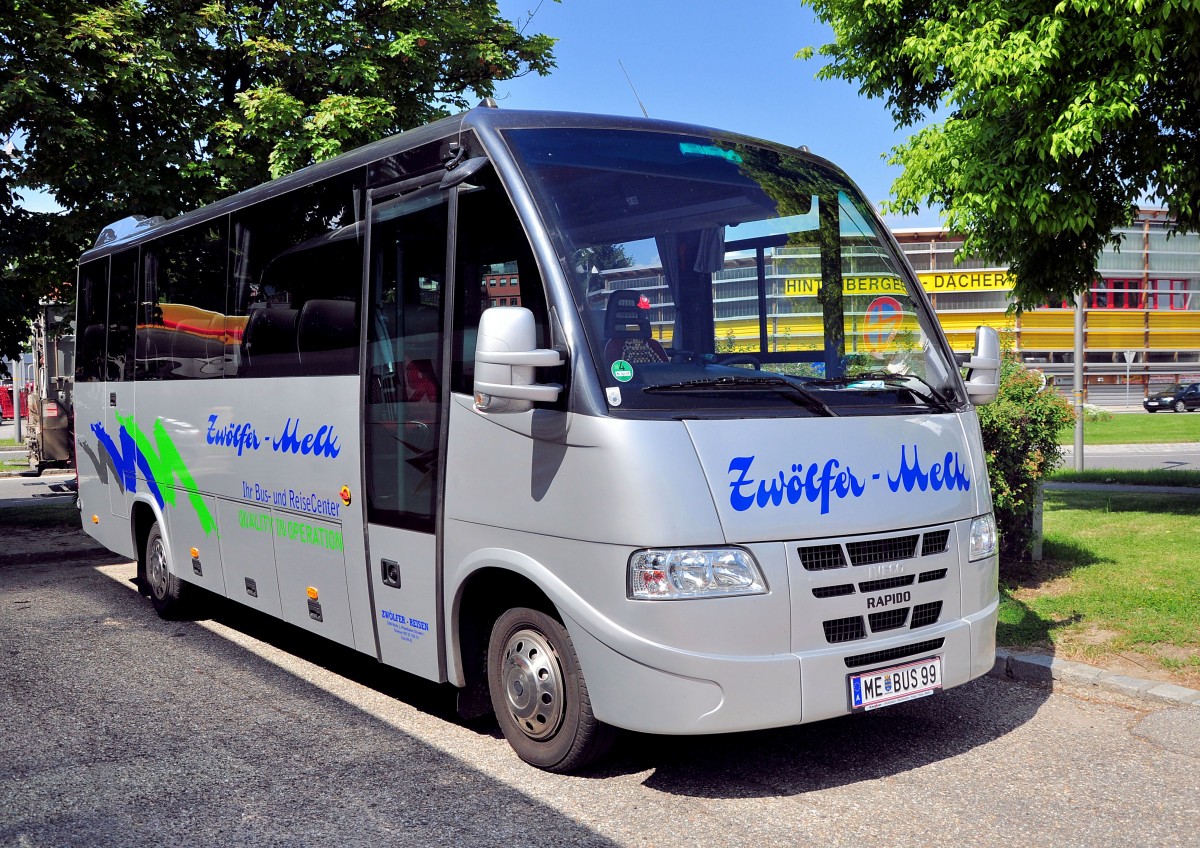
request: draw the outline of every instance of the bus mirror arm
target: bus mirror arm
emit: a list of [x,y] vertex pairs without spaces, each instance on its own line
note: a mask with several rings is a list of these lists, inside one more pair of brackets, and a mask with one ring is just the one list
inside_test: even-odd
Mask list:
[[999,338],[995,329],[988,326],[978,326],[976,332],[974,352],[962,365],[969,370],[965,385],[968,397],[973,405],[985,405],[995,400],[998,394],[1001,360]]
[[482,362],[488,364],[542,367],[552,367],[562,365],[565,361],[559,351],[550,349],[534,349],[536,350],[507,352],[503,351],[493,351],[477,352],[477,362]]
[[494,404],[497,399],[512,400],[523,400],[533,402],[556,402],[563,387],[558,384],[541,384],[520,386],[505,384],[486,383],[475,381],[476,405],[482,411],[518,411],[508,407],[500,408]]
[[484,311],[481,317],[476,347],[474,392],[476,409],[486,413],[523,412],[532,409],[534,403],[553,403],[559,399],[562,385],[537,383],[534,372],[537,367],[554,367],[564,364],[563,354],[556,350],[537,348],[535,320],[531,311],[523,307],[495,307]]

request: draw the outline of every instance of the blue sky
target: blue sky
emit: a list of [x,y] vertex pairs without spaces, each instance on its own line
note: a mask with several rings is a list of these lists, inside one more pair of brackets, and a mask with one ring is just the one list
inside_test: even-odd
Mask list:
[[[744,0],[740,3],[697,0],[666,2],[659,0],[536,0],[498,0],[502,15],[521,24],[537,9],[526,32],[541,32],[559,39],[555,49],[558,67],[547,77],[530,75],[498,86],[497,99],[501,108],[551,109],[638,116],[642,113],[629,81],[651,117],[717,127],[796,146],[804,145],[842,167],[875,205],[888,196],[899,169],[887,165],[883,156],[908,136],[897,131],[881,100],[862,98],[851,84],[814,79],[823,62],[820,56],[805,62],[793,57],[804,46],[818,47],[832,40],[832,31],[796,0]],[[938,215],[931,211],[916,217],[887,220],[892,227],[938,225]]]
[[[530,75],[498,86],[497,98],[501,107],[640,115],[639,96],[650,116],[725,129],[796,146],[804,145],[842,167],[875,205],[888,196],[899,169],[887,165],[883,156],[908,135],[897,131],[882,102],[861,97],[850,83],[814,79],[823,60],[798,61],[794,53],[806,46],[818,47],[832,40],[832,31],[796,0],[743,0],[739,3],[697,0],[498,0],[502,16],[527,25],[527,32],[542,32],[559,39],[555,51],[558,67],[547,77]],[[929,211],[915,217],[887,220],[892,227],[938,225],[937,213]],[[47,196],[26,192],[29,208],[49,208]]]

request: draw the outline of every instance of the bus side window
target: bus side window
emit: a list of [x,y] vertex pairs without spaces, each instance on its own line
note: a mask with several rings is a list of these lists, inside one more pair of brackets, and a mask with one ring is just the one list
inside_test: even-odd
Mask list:
[[107,328],[107,378],[111,381],[130,381],[134,379],[135,345],[135,331],[137,315],[137,274],[139,251],[135,248],[115,255],[112,259]]
[[146,246],[143,261],[143,287],[139,307],[137,337],[138,379],[202,379],[223,377],[224,370],[225,302],[227,256],[227,219],[218,218],[163,237]]
[[464,191],[460,196],[457,232],[456,305],[451,382],[452,392],[473,394],[475,344],[480,317],[485,309],[500,306],[522,306],[532,311],[537,328],[539,347],[550,347],[548,312],[542,280],[523,229],[504,191],[490,172],[479,180],[483,188]]
[[101,382],[105,380],[105,356],[109,279],[109,259],[105,257],[82,265],[79,270],[77,317],[78,339],[76,362],[76,382]]
[[356,213],[355,192],[361,192],[364,172],[357,170],[300,188],[234,213],[231,234],[230,285],[226,340],[226,377],[256,377],[346,375],[358,373],[361,315],[362,241]]

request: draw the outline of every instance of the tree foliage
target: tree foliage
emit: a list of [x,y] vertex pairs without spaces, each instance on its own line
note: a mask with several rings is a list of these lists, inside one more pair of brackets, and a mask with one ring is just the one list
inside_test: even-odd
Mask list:
[[1026,559],[1033,539],[1032,519],[1038,491],[1045,477],[1062,460],[1058,445],[1058,434],[1075,420],[1070,403],[1045,386],[1044,377],[1038,372],[1027,370],[1010,349],[1003,354],[998,397],[994,402],[978,410],[995,515],[998,527],[1002,562]]
[[860,93],[885,100],[898,127],[916,127],[933,118],[893,151],[890,161],[905,169],[894,185],[889,211],[909,214],[922,205],[942,207],[948,228],[967,236],[963,250],[1009,266],[1016,278],[1015,299],[1019,308],[1069,299],[1093,280],[1099,253],[1144,199],[1164,204],[1182,231],[1200,226],[1200,0],[803,0],[834,30],[835,42],[819,49],[830,60],[819,76],[858,82]]
[[[0,142],[13,141],[13,156],[0,154],[0,267],[6,306],[20,309],[73,276],[73,262],[104,224],[132,214],[171,216],[367,142],[442,117],[494,92],[495,82],[530,72],[546,73],[553,67],[552,38],[528,34],[500,16],[494,0],[9,0],[0,11]],[[47,189],[67,212],[59,216],[22,211],[12,197],[27,189]],[[12,336],[7,325],[0,327],[0,353],[13,354],[23,334]]]

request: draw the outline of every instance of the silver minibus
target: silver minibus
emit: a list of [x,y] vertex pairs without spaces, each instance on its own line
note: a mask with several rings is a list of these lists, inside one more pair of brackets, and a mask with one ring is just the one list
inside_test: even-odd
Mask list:
[[791,725],[884,707],[966,683],[993,667],[998,596],[996,532],[975,405],[994,399],[1000,358],[995,332],[981,328],[972,354],[953,353],[916,278],[876,213],[837,166],[808,152],[696,126],[629,118],[507,110],[488,105],[375,143],[170,220],[129,217],[106,228],[79,263],[75,402],[79,500],[84,528],[108,548],[137,560],[137,585],[163,617],[187,616],[214,593],[367,654],[396,669],[457,687],[464,717],[494,716],[519,757],[545,770],[575,771],[605,752],[618,728],[657,734],[707,734]]

